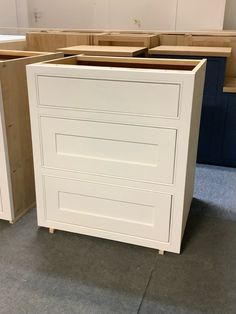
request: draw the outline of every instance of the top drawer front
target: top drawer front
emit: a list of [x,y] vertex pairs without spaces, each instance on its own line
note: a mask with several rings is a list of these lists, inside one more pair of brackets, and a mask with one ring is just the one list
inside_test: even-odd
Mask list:
[[151,83],[143,82],[121,81],[116,81],[106,80],[56,77],[38,76],[39,100],[39,105],[46,106],[50,106],[62,108],[82,109],[89,110],[113,112],[131,114],[170,117],[178,117],[179,105],[180,84]]

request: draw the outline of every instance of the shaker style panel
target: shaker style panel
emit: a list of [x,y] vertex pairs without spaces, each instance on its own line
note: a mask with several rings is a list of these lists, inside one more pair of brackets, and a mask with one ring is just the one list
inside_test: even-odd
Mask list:
[[113,112],[117,113],[154,116],[173,117],[177,117],[179,112],[180,84],[167,84],[151,82],[117,81],[101,79],[68,78],[58,77],[38,76],[38,83],[39,105],[44,106],[49,106],[63,108]]
[[72,180],[68,179],[51,177],[44,177],[45,191],[46,213],[46,219],[50,221],[62,222],[88,228],[99,229],[117,233],[166,242],[169,242],[169,234],[172,196],[168,194],[147,191],[118,186]]
[[139,245],[170,252],[180,253],[182,239],[192,199],[202,96],[206,64],[206,60],[183,60],[144,58],[77,56],[36,64],[28,68],[29,95],[31,100],[30,108],[37,196],[38,225],[49,229],[52,234],[56,229]]
[[176,130],[172,129],[146,127],[91,121],[87,121],[46,117],[42,116],[41,119],[43,166],[48,167],[104,175],[120,177],[127,179],[143,181],[149,181],[169,184],[173,183],[176,137]]

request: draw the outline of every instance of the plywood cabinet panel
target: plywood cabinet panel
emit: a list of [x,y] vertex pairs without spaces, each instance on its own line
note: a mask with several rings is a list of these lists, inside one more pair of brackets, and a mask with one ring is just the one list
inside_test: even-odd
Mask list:
[[63,55],[59,53],[55,54],[20,51],[12,51],[0,50],[0,168],[1,172],[0,181],[0,187],[2,210],[0,213],[0,219],[5,219],[10,221],[14,221],[23,215],[29,209],[35,206],[35,194],[32,147],[28,99],[26,77],[26,65],[32,63],[56,58]]

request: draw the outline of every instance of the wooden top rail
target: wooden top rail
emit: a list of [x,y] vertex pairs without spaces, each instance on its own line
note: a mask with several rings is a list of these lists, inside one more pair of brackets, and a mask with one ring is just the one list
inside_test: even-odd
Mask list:
[[209,47],[189,46],[165,46],[161,45],[151,49],[149,49],[149,54],[152,55],[156,54],[171,55],[199,56],[223,57],[229,57],[232,51],[232,47]]
[[236,93],[236,77],[226,77],[225,80],[223,91],[223,92],[230,93]]
[[144,54],[147,50],[147,48],[143,47],[138,47],[118,46],[98,46],[82,45],[78,45],[80,46],[76,46],[61,48],[57,49],[57,50],[66,54],[71,54],[73,55],[82,53],[88,55],[114,56],[127,57],[138,56],[136,55]]

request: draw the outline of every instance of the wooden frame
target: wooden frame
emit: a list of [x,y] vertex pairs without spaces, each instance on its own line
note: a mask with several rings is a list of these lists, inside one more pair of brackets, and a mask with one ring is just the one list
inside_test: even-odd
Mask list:
[[82,54],[98,56],[100,55],[103,56],[110,56],[129,57],[133,57],[138,56],[145,55],[147,51],[147,47],[139,47],[117,46],[99,46],[83,45],[79,45],[81,46],[76,46],[61,48],[60,48],[56,50],[65,53],[63,54],[70,55]]
[[208,57],[206,56],[215,57],[227,57],[231,56],[232,48],[228,47],[212,47],[192,46],[169,46],[161,45],[154,48],[150,49],[149,49],[148,53],[151,55],[165,55],[186,56],[201,56]]
[[91,45],[93,42],[93,33],[88,32],[64,31],[43,31],[39,32],[31,32],[26,34],[27,50],[44,51],[48,51],[55,52],[59,48],[77,45]]
[[145,34],[137,34],[121,33],[119,34],[115,33],[111,33],[109,34],[94,34],[93,39],[93,43],[94,45],[111,46],[123,46],[140,47],[144,47],[151,48],[157,46],[159,43],[159,38],[157,35]]

